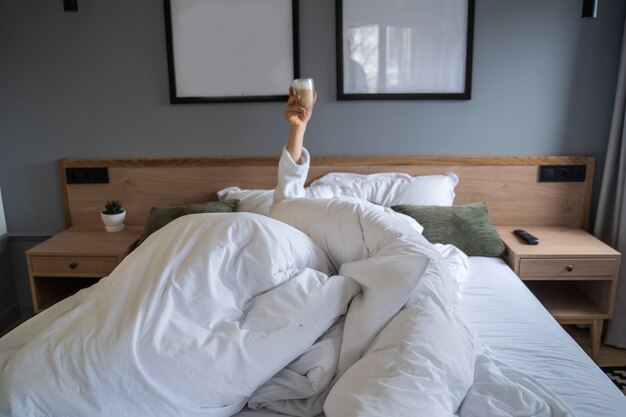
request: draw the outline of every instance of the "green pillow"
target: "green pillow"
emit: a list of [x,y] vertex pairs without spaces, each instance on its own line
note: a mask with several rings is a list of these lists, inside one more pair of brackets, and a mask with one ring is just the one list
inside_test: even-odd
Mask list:
[[191,204],[183,207],[184,214],[212,213],[221,212],[236,212],[239,205],[239,199],[230,199],[221,202],[219,201],[213,201],[205,203],[199,204]]
[[396,211],[409,216],[413,218],[424,227],[423,236],[432,243],[453,244],[469,256],[479,256],[498,257],[504,252],[505,247],[489,217],[486,205],[481,202],[473,204],[449,207],[439,206],[397,205],[391,207]]
[[172,221],[182,216],[190,214],[228,212],[235,212],[238,206],[240,200],[226,200],[222,202],[215,201],[199,204],[190,204],[190,205],[174,207],[152,208],[149,218],[144,228],[143,232],[138,241],[138,246],[152,234]]

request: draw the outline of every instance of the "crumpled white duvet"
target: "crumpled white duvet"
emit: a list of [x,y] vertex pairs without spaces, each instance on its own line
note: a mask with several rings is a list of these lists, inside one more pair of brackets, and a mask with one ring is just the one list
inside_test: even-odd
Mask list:
[[251,214],[210,214],[186,216],[161,229],[124,260],[109,277],[50,308],[0,339],[0,416],[232,416],[244,407],[266,408],[294,415],[317,415],[323,410],[327,416],[554,416],[572,416],[565,405],[536,382],[501,363],[481,344],[456,311],[460,288],[440,253],[404,221],[379,207],[361,201],[300,199],[281,202],[271,214],[278,220]]

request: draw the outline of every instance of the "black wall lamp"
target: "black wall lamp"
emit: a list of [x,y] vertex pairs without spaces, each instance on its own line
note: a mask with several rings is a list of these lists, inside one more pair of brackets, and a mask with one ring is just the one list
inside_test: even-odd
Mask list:
[[64,6],[64,11],[73,13],[78,12],[78,0],[63,0]]
[[597,17],[597,13],[598,5],[599,0],[583,0],[582,14],[582,18],[595,18]]

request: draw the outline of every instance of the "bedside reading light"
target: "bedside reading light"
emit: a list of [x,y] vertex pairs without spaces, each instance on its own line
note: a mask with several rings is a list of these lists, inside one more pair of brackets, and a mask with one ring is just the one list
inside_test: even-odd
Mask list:
[[583,18],[596,18],[597,16],[598,0],[583,0],[582,17]]
[[67,12],[73,13],[78,12],[78,0],[64,0],[64,11]]

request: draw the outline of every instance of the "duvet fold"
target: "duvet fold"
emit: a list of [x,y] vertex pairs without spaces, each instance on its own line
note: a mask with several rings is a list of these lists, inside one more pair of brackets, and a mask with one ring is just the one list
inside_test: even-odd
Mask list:
[[350,301],[360,288],[353,280],[339,276],[331,276],[333,269],[324,252],[306,235],[287,225],[263,216],[248,214],[186,215],[155,233],[121,263],[112,274],[94,286],[67,299],[22,325],[0,340],[0,415],[21,416],[229,416],[238,412],[255,390],[306,350],[345,312]]
[[[567,406],[538,382],[498,361],[479,339],[459,313],[458,306],[464,270],[467,266],[466,256],[452,246],[432,245],[387,209],[357,200],[329,200],[298,199],[282,202],[272,211],[272,216],[305,232],[326,252],[334,265],[339,265],[339,273],[358,282],[362,291],[352,302],[347,313],[337,370],[328,390],[316,395],[327,397],[322,408],[327,417],[403,416],[446,417],[457,415],[463,417],[494,416],[574,416]],[[267,408],[291,415],[310,416],[315,413],[300,413],[295,401],[280,401],[281,408],[270,404]],[[305,400],[308,404],[319,404],[314,395]],[[342,237],[338,244],[335,233],[338,229]],[[350,240],[348,248],[341,243]]]

